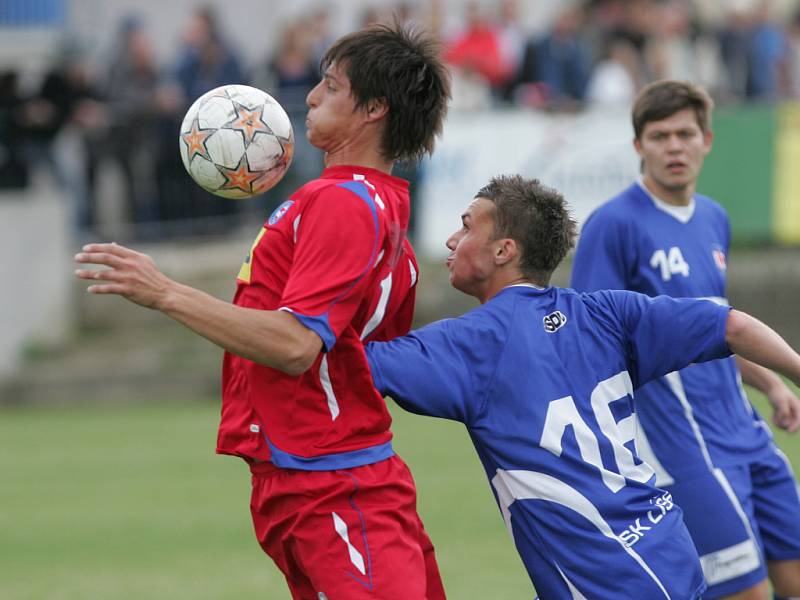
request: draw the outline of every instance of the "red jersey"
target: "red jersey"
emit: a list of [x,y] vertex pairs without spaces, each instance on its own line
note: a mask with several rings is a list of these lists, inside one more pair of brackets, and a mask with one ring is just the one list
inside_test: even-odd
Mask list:
[[226,352],[223,364],[223,403],[216,451],[272,463],[279,467],[315,470],[346,468],[373,463],[391,456],[390,416],[381,395],[375,390],[361,341],[385,340],[407,333],[411,325],[418,268],[412,249],[405,236],[409,217],[408,182],[374,169],[346,166],[325,169],[320,178],[306,184],[273,212],[257,237],[238,275],[235,305],[266,310],[288,310],[323,340],[323,350],[308,371],[296,377]]

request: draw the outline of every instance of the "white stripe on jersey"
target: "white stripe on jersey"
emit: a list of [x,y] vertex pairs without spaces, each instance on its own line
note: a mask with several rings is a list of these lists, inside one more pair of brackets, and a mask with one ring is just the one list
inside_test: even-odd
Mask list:
[[664,487],[674,484],[675,480],[660,462],[654,452],[644,429],[645,428],[638,427],[636,437],[636,446],[638,457],[651,466],[656,475],[656,479],[655,483],[656,487]]
[[697,299],[702,299],[711,301],[721,306],[729,306],[729,301],[726,297],[712,296],[706,297],[697,297]]
[[417,281],[417,278],[418,274],[414,266],[413,262],[409,259],[408,261],[410,274],[411,277],[410,286],[408,287],[413,288]]
[[[775,453],[785,464],[789,473],[793,475],[793,469],[790,461],[783,451],[772,442],[772,448]],[[798,497],[798,501],[800,501],[800,481],[795,481],[795,488]]]
[[663,593],[665,598],[671,598],[661,582],[640,555],[631,548],[626,546],[614,532],[590,500],[565,483],[547,474],[523,470],[507,471],[499,468],[491,481],[497,493],[500,507],[508,529],[513,539],[513,532],[509,508],[516,500],[539,499],[560,504],[580,514],[595,526],[604,536],[617,542],[624,551],[634,559],[656,584]]
[[376,259],[373,265],[373,269],[379,264],[382,259],[384,255],[384,250],[381,250]]
[[[723,581],[749,572],[757,568],[763,558],[760,547],[756,542],[756,538],[752,529],[749,519],[745,513],[735,493],[722,470],[714,467],[712,471],[719,484],[730,500],[731,504],[745,527],[756,556],[751,556],[746,551],[743,557],[746,562],[742,565],[733,565],[739,567],[735,573],[714,573],[721,569],[715,569],[714,555],[720,552],[700,557],[704,573],[710,585],[714,583],[710,580],[709,575],[716,577],[718,581]],[[738,548],[738,544],[725,549],[734,554],[739,554],[743,550],[748,550],[748,548]],[[710,573],[705,573],[708,565]],[[724,575],[728,575],[723,579],[719,579]]]
[[326,396],[329,409],[333,420],[335,420],[338,416],[340,411],[337,398],[336,398],[329,375],[329,371],[327,359],[327,354],[324,354],[320,364],[319,373],[320,381]]
[[297,216],[293,222],[293,240],[295,244],[297,244],[298,234],[298,229],[301,219],[302,214]]
[[361,553],[350,542],[346,524],[336,512],[332,511],[334,526],[336,531],[345,543],[347,547],[351,563],[355,566],[362,575],[366,574],[364,559]]
[[686,396],[679,371],[674,371],[664,376],[665,381],[666,381],[683,408],[685,416],[693,432],[699,447],[703,454],[707,466],[709,470],[713,470],[714,466],[700,428],[693,415],[693,410]]
[[353,179],[356,181],[360,181],[362,182],[375,192],[374,201],[382,210],[385,209],[385,205],[376,190],[374,185],[369,182],[363,174],[353,174]]
[[360,337],[362,341],[372,333],[383,320],[388,302],[392,287],[392,274],[391,273],[380,283],[381,293],[378,303],[373,314],[368,321],[365,326]]
[[566,576],[558,565],[556,565],[556,568],[566,584],[572,596],[572,600],[588,600],[574,585]]

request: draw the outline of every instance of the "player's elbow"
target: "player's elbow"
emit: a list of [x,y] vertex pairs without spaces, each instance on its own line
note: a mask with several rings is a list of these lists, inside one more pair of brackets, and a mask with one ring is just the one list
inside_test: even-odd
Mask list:
[[728,346],[735,354],[743,337],[752,325],[753,318],[746,314],[746,313],[733,309],[729,311],[726,326],[725,338]]
[[277,368],[287,374],[293,376],[297,376],[301,375],[310,369],[319,354],[322,345],[319,337],[315,334],[309,331],[309,335],[305,335],[289,344],[279,366]]

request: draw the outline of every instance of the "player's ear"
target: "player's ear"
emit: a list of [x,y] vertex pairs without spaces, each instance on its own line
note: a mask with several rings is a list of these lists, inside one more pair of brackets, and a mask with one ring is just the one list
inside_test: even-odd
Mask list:
[[703,139],[706,152],[710,151],[713,141],[713,132],[710,130],[708,130],[703,133]]
[[378,98],[371,100],[367,103],[365,113],[368,121],[376,121],[384,117],[388,112],[388,104],[385,98]]
[[494,256],[496,266],[501,266],[513,261],[519,254],[519,250],[515,241],[511,238],[501,238],[496,241]]

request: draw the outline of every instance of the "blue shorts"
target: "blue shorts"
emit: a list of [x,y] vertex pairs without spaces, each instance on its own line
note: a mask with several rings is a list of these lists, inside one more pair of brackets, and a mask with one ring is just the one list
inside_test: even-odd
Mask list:
[[758,583],[767,577],[766,561],[800,559],[800,497],[793,473],[784,455],[776,448],[774,453],[756,462],[700,472],[693,476],[678,479],[674,484],[664,488],[672,493],[674,501],[683,509],[684,519],[697,549],[709,587],[703,599],[712,599],[742,591]]

